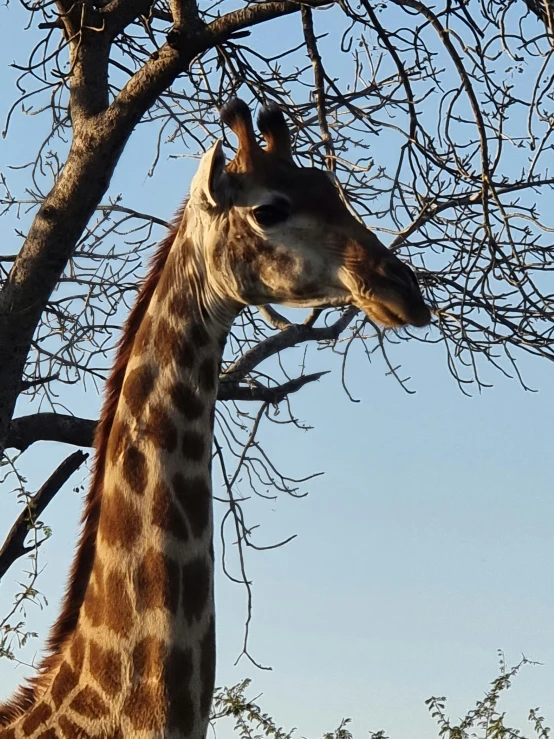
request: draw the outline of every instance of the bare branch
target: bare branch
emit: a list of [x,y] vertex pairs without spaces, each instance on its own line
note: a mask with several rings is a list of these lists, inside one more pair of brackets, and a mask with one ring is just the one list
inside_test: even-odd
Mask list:
[[286,349],[308,341],[336,341],[340,335],[347,327],[358,311],[358,308],[350,307],[330,326],[315,328],[309,325],[292,325],[279,333],[259,343],[247,352],[227,369],[224,376],[234,380],[242,379],[264,360]]
[[31,498],[29,503],[17,518],[0,549],[0,581],[14,562],[19,558],[31,551],[34,547],[26,547],[24,543],[29,530],[51,501],[71,476],[83,463],[89,455],[81,451],[76,451],[64,460],[35,494]]
[[[8,436],[7,448],[14,448],[23,451],[37,441],[54,441],[79,446],[92,447],[97,421],[64,414],[43,412],[19,417],[12,420]],[[279,404],[289,395],[298,391],[307,384],[318,380],[328,372],[325,371],[305,375],[276,386],[265,386],[258,382],[245,386],[224,377],[219,385],[218,400],[225,401],[233,401],[264,402],[275,405]]]
[[12,420],[9,431],[6,448],[14,448],[23,451],[33,444],[39,441],[54,441],[79,446],[92,447],[97,420],[81,418],[65,414],[43,412],[19,417]]
[[336,168],[334,146],[327,118],[325,84],[325,74],[314,31],[312,13],[310,7],[306,6],[302,6],[302,21],[305,40],[308,52],[314,71],[314,95],[316,103],[319,124],[320,126],[323,144],[327,155],[326,160],[327,167],[330,171],[334,172]]

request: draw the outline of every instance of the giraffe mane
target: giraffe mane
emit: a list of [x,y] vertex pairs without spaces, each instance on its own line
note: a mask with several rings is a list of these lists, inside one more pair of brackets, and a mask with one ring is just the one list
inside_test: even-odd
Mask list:
[[164,268],[172,245],[184,217],[186,201],[177,212],[167,236],[160,242],[148,269],[135,303],[126,321],[118,343],[116,357],[111,374],[107,380],[101,416],[96,429],[94,442],[95,454],[92,480],[87,496],[81,522],[82,530],[70,572],[69,581],[60,613],[52,628],[45,647],[46,652],[37,668],[36,674],[27,680],[6,703],[0,703],[0,728],[7,726],[22,715],[37,702],[46,686],[50,674],[60,664],[62,650],[75,629],[90,577],[96,550],[96,542],[100,513],[107,446],[125,375],[137,331],[144,317]]

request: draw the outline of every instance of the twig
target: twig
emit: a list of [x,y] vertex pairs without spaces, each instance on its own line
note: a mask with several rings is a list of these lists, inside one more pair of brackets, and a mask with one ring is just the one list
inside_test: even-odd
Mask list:
[[26,547],[24,543],[29,531],[50,502],[71,476],[83,463],[89,455],[79,450],[68,456],[58,467],[41,487],[31,498],[29,502],[19,515],[8,534],[0,551],[0,581],[15,561],[34,549],[34,547]]

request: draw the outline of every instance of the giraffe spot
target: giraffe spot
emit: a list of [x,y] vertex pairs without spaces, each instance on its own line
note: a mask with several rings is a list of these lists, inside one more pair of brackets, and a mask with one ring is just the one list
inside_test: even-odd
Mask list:
[[89,668],[92,676],[108,695],[115,695],[121,690],[121,669],[122,671],[121,659],[117,652],[111,649],[104,649],[94,641],[89,641]]
[[216,407],[215,404],[211,406],[210,413],[210,428],[212,432],[214,428],[215,414]]
[[103,496],[99,530],[105,540],[112,544],[116,544],[130,552],[142,532],[142,523],[140,515],[132,501],[116,486]]
[[48,704],[41,702],[34,708],[24,720],[21,726],[24,734],[27,736],[36,732],[40,725],[46,722],[52,716],[52,709]]
[[58,739],[57,733],[56,733],[55,729],[51,728],[45,731],[40,733],[36,738],[37,739]]
[[141,611],[159,608],[170,611],[173,615],[177,612],[179,599],[179,568],[176,562],[150,547],[137,569],[137,610]]
[[158,404],[150,408],[147,422],[144,429],[144,433],[148,435],[160,448],[164,449],[170,453],[174,451],[177,445],[178,434],[175,425],[169,415],[168,410],[160,404]]
[[186,369],[190,369],[194,366],[195,360],[195,350],[192,344],[184,336],[179,343],[176,353],[176,358],[179,365]]
[[168,311],[173,318],[182,319],[186,316],[188,305],[188,295],[181,290],[174,293],[170,300]]
[[114,732],[109,733],[106,735],[106,739],[124,739],[123,731],[122,730],[120,726],[118,726],[112,731]]
[[198,462],[203,458],[205,447],[203,436],[201,433],[193,430],[185,430],[183,434],[181,446],[183,456],[188,460]]
[[200,386],[205,392],[212,392],[215,390],[217,377],[217,365],[213,358],[205,358],[200,365],[198,377]]
[[73,666],[76,672],[80,673],[83,666],[85,654],[85,640],[81,633],[77,633],[74,637],[71,646],[70,653]]
[[99,693],[89,686],[85,686],[75,697],[70,704],[70,708],[79,714],[88,718],[95,719],[105,716],[108,712],[108,708]]
[[16,739],[16,735],[15,730],[12,726],[11,728],[5,729],[0,729],[0,739]]
[[194,619],[200,619],[204,612],[211,594],[211,569],[203,558],[198,558],[183,566],[182,575],[183,605],[183,613],[190,626]]
[[105,541],[112,545],[117,545],[128,551],[132,550],[142,531],[142,522],[139,514],[134,504],[123,493],[116,485],[112,490],[104,491],[99,526],[99,531]]
[[134,418],[140,418],[144,410],[147,400],[153,389],[156,377],[156,374],[150,365],[144,364],[130,371],[126,377],[123,389],[123,395],[130,411]]
[[[93,567],[91,579],[87,588],[84,603],[85,614],[93,626],[97,627],[103,623],[105,614],[104,599],[104,569],[100,560],[96,559]],[[84,644],[83,646],[83,659],[84,657]]]
[[172,484],[175,495],[185,512],[188,523],[193,534],[197,538],[203,534],[208,527],[211,519],[211,490],[206,480],[202,477],[193,477],[186,481],[181,473],[176,473],[172,479]]
[[202,687],[200,699],[200,708],[204,717],[208,716],[211,708],[215,678],[216,654],[216,646],[215,623],[214,617],[212,615],[206,633],[202,639],[200,647],[200,683]]
[[161,686],[151,683],[142,683],[134,687],[124,703],[123,709],[123,713],[129,718],[132,725],[135,730],[156,730],[162,726],[163,719],[162,712],[164,703]]
[[189,420],[194,420],[200,417],[204,409],[204,405],[192,389],[182,383],[178,383],[173,386],[170,392],[171,400],[176,408],[180,412]]
[[156,352],[161,363],[166,363],[172,360],[178,347],[180,335],[176,328],[166,319],[161,318],[158,322],[153,336],[154,346]]
[[124,577],[117,570],[112,570],[106,578],[105,583],[106,592],[112,594],[117,594],[116,597],[111,597],[104,600],[103,606],[105,617],[105,622],[107,626],[119,635],[126,635],[130,630],[132,626],[134,615],[133,605],[128,590],[128,586]]
[[132,659],[133,665],[134,677],[141,679],[155,679],[162,674],[166,655],[166,648],[164,642],[154,637],[146,637],[137,644],[133,651]]
[[127,445],[127,441],[129,434],[129,428],[127,424],[117,416],[115,417],[110,433],[107,450],[107,455],[109,459],[113,461],[117,460]]
[[198,323],[193,325],[190,332],[190,336],[192,341],[198,349],[206,346],[210,340],[209,334],[204,324],[202,323]]
[[175,503],[172,498],[171,492],[163,482],[159,482],[154,491],[153,507],[152,512],[152,523],[159,528],[172,534],[177,538],[185,542],[189,539],[189,533],[186,522],[178,507]]
[[168,720],[171,728],[178,729],[181,734],[186,736],[192,732],[194,725],[194,708],[191,695],[190,686],[193,669],[192,653],[190,648],[184,649],[173,647],[167,661],[166,674],[166,686],[169,703]]
[[156,288],[156,297],[159,303],[163,303],[170,291],[174,280],[174,260],[169,256],[164,269],[161,275]]
[[143,495],[148,482],[148,475],[145,456],[136,446],[132,445],[125,450],[124,454],[122,471],[126,481],[134,493],[139,495]]
[[66,662],[62,662],[59,670],[53,682],[51,690],[51,697],[57,710],[67,696],[78,684],[78,676],[70,666]]
[[133,354],[140,355],[150,346],[152,331],[152,318],[146,313],[141,323],[135,339],[133,350]]
[[86,736],[86,732],[78,725],[62,714],[58,719],[58,724],[65,738],[66,739],[82,739]]
[[102,599],[98,587],[93,583],[89,583],[84,601],[84,611],[87,618],[90,622],[92,626],[96,627],[102,624],[104,615]]

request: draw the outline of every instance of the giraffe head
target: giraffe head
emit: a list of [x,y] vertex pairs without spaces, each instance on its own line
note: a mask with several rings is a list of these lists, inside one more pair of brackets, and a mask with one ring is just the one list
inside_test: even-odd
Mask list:
[[424,301],[413,271],[393,254],[349,212],[328,172],[297,166],[292,159],[290,134],[282,112],[276,107],[262,108],[257,123],[266,145],[258,145],[248,106],[236,99],[222,113],[223,122],[238,136],[238,148],[235,158],[227,164],[220,141],[204,155],[192,183],[189,209],[202,221],[203,247],[216,292],[241,304],[258,305],[272,303],[301,307],[355,304],[372,319],[385,326],[396,327],[405,325],[424,326],[430,322],[430,312]]

